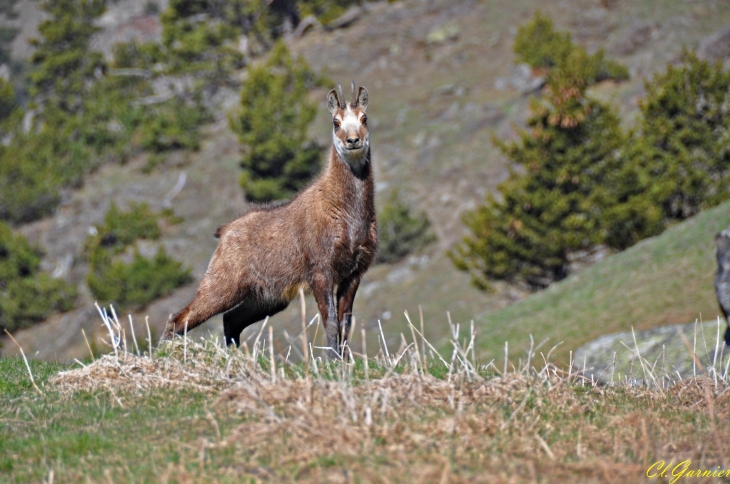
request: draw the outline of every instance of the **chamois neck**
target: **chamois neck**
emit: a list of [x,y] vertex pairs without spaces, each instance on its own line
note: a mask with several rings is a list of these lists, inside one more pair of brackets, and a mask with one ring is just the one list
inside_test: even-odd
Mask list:
[[335,146],[333,146],[331,152],[328,170],[334,173],[342,173],[347,174],[357,179],[361,180],[372,179],[372,170],[370,156],[370,148],[363,150],[362,154],[355,156],[343,156]]

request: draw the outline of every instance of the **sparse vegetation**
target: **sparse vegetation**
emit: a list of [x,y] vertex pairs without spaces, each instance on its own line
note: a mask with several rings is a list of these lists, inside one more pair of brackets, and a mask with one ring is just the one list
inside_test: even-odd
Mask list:
[[242,88],[240,109],[229,119],[233,129],[246,149],[241,165],[244,171],[240,180],[247,199],[253,201],[268,201],[288,198],[304,186],[319,168],[319,149],[308,137],[307,131],[316,113],[316,105],[308,100],[307,91],[317,80],[304,60],[293,58],[283,42],[278,42],[266,62],[249,68],[247,80]]
[[435,235],[432,230],[428,218],[424,212],[414,212],[411,208],[402,198],[398,191],[393,191],[387,201],[381,209],[378,215],[378,228],[379,242],[376,263],[391,263],[396,262],[410,253],[418,250],[435,241]]
[[[141,256],[134,244],[139,239],[155,240],[161,235],[156,216],[144,204],[134,205],[126,212],[120,211],[113,203],[106,215],[104,226],[99,229],[97,234],[88,241],[90,270],[86,280],[95,298],[104,303],[111,302],[118,306],[139,308],[160,297],[167,295],[174,289],[190,281],[190,270],[183,268],[182,264],[168,256],[161,245],[154,257],[150,259]],[[131,262],[120,260],[118,256],[132,247]]]
[[7,224],[0,222],[0,331],[6,329],[11,332],[26,327],[43,320],[55,311],[66,311],[72,308],[76,298],[76,287],[61,279],[56,279],[40,271],[41,255],[38,250],[32,247],[22,235],[15,234]]

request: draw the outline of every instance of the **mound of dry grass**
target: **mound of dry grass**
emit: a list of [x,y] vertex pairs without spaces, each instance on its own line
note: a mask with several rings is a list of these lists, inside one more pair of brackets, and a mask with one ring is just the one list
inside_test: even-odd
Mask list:
[[[215,428],[215,438],[202,437],[181,447],[182,461],[169,467],[164,477],[174,481],[207,480],[213,471],[220,479],[293,480],[305,482],[570,482],[625,482],[645,479],[647,469],[658,460],[675,463],[690,459],[692,469],[729,469],[725,456],[730,446],[730,392],[723,378],[698,377],[669,386],[662,381],[647,377],[641,385],[627,379],[612,385],[601,385],[570,369],[565,371],[546,363],[540,370],[527,362],[516,368],[477,365],[472,357],[473,339],[464,350],[455,334],[451,363],[435,353],[425,356],[427,342],[416,339],[406,344],[391,356],[385,347],[375,358],[352,357],[349,362],[328,363],[313,357],[306,364],[291,364],[258,337],[252,351],[225,348],[212,339],[193,341],[183,337],[162,345],[153,356],[137,356],[117,347],[115,353],[103,357],[86,366],[60,373],[49,381],[63,392],[109,390],[122,405],[125,398],[159,388],[187,388],[208,393],[213,398],[204,418]],[[229,457],[223,467],[210,469],[221,454]]]

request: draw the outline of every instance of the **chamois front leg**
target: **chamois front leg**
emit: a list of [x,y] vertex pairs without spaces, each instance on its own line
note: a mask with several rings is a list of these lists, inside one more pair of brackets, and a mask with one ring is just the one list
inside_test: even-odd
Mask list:
[[352,311],[354,299],[361,280],[361,276],[359,274],[339,284],[337,292],[338,318],[342,340],[340,351],[344,360],[348,361],[350,349],[348,344],[351,329],[352,319]]
[[340,359],[339,348],[339,327],[333,291],[334,285],[330,278],[323,276],[315,276],[310,284],[315,299],[324,325],[328,348],[327,355],[332,360]]

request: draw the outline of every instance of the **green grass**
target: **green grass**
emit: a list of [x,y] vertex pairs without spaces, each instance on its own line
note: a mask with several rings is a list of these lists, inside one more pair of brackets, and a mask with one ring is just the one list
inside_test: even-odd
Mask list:
[[623,252],[614,255],[508,308],[483,315],[477,318],[480,347],[487,359],[503,357],[505,340],[509,342],[511,355],[515,358],[524,354],[532,334],[536,343],[550,337],[547,349],[559,342],[564,341],[556,355],[563,361],[567,361],[569,351],[603,334],[629,330],[633,327],[638,330],[665,324],[687,323],[701,317],[706,321],[714,320],[720,314],[714,292],[713,279],[716,269],[714,250],[714,236],[730,223],[730,202],[726,202],[671,228],[659,236],[646,240]]
[[109,471],[114,482],[128,480],[132,477],[136,481],[156,481],[168,463],[179,461],[178,442],[191,441],[199,437],[214,437],[214,431],[208,422],[199,423],[195,415],[205,415],[204,407],[210,400],[210,396],[190,390],[178,391],[164,390],[141,395],[125,395],[123,407],[111,392],[80,392],[71,396],[61,395],[46,384],[48,378],[59,371],[70,369],[71,365],[34,361],[30,362],[34,377],[44,394],[38,395],[33,388],[23,361],[18,358],[0,359],[0,428],[0,481],[37,482],[48,478],[50,470],[54,468],[56,479],[65,482],[79,482],[84,475],[95,481],[105,480]]

